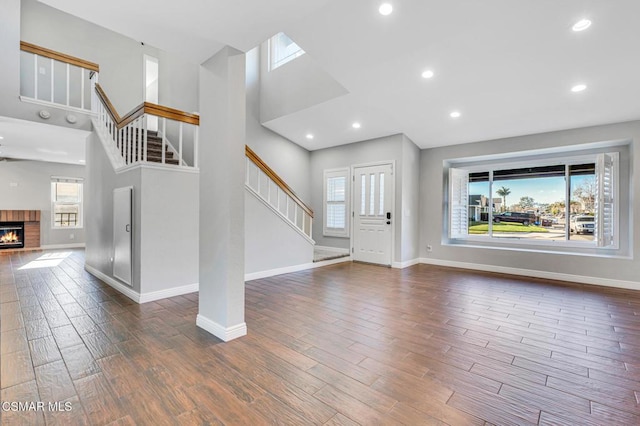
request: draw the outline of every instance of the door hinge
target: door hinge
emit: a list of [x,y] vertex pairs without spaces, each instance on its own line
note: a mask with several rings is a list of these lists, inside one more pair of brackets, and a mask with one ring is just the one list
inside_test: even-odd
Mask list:
[[354,253],[354,248],[352,248],[351,252]]
[[352,219],[354,216],[354,212],[352,212]]

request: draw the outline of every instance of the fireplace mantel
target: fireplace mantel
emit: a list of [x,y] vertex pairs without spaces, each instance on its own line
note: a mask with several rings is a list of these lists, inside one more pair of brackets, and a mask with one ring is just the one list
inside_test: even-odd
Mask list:
[[[31,250],[40,248],[40,230],[41,210],[0,210],[0,222],[24,222],[24,249],[17,249],[18,250]],[[16,249],[7,249],[2,252],[12,251]]]

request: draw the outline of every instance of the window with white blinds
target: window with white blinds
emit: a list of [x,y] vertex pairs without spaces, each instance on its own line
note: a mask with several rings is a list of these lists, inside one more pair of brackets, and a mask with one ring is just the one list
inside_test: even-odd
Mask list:
[[66,177],[57,177],[53,176],[51,180],[52,224],[52,228],[82,228],[83,194],[83,180],[78,178]]
[[475,242],[488,241],[507,244],[521,243],[544,245],[606,248],[619,249],[618,180],[619,152],[609,152],[543,160],[533,159],[528,163],[521,158],[515,163],[488,164],[484,166],[476,162],[469,166],[453,162],[448,169],[448,210],[447,214],[448,236],[449,240],[471,240]]
[[323,203],[324,207],[324,215],[323,234],[326,236],[345,237],[349,236],[349,219],[348,215],[349,191],[349,180],[350,172],[348,168],[324,170],[324,198]]

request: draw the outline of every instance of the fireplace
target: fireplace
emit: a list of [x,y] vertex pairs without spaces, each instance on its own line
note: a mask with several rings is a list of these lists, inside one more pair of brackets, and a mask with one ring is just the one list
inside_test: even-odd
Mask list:
[[24,222],[0,222],[0,249],[17,248],[23,248],[25,239],[24,236]]

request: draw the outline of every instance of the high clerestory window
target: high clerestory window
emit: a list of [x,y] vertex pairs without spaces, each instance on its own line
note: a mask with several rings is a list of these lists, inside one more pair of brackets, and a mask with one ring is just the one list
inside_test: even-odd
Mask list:
[[269,58],[269,71],[273,70],[299,57],[305,53],[298,45],[285,34],[281,32],[270,38],[268,42]]
[[542,160],[535,159],[515,161],[507,164],[454,164],[449,170],[448,230],[450,241],[470,240],[475,242],[488,241],[507,244],[520,243],[544,245],[561,245],[618,249],[619,226],[618,183],[618,152],[612,152]]

